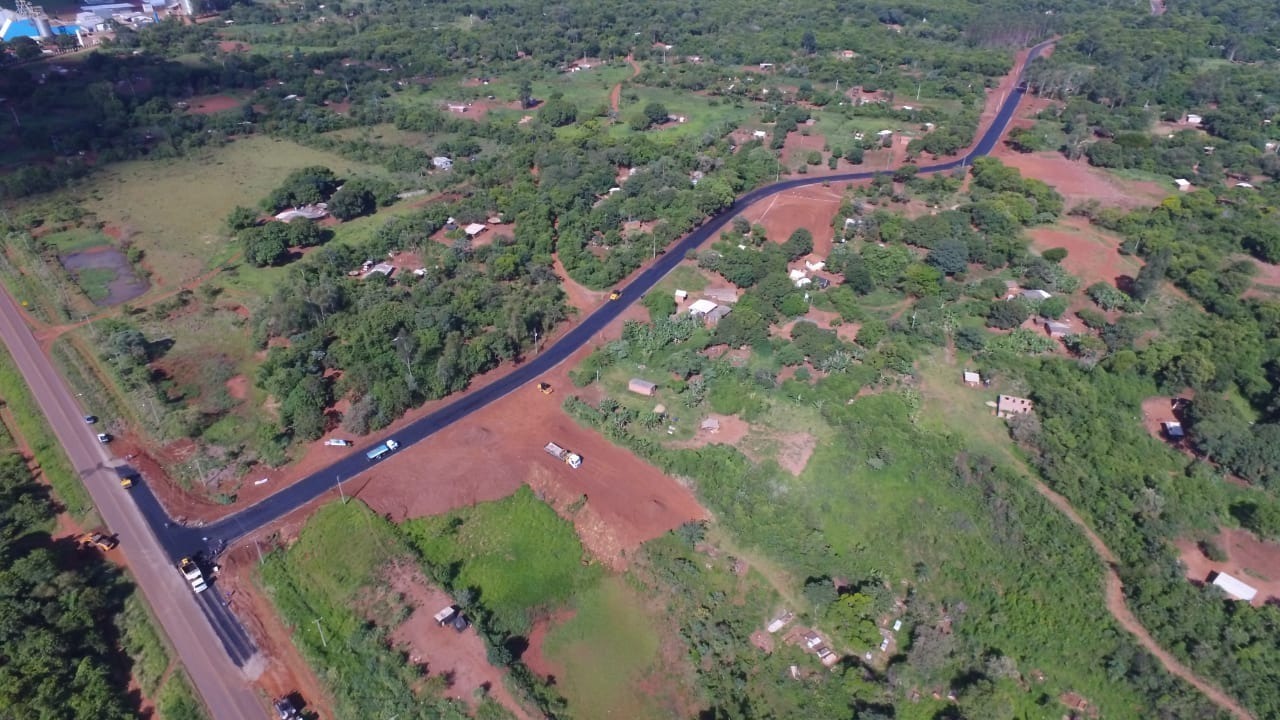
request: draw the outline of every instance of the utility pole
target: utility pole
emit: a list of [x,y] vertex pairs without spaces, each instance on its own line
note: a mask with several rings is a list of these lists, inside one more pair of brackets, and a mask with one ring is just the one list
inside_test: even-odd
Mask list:
[[323,646],[327,648],[327,644],[319,618],[316,618],[314,621],[321,637]]
[[259,541],[255,538],[254,542],[257,552],[259,559],[259,563],[260,565],[264,563],[264,558],[261,549]]
[[340,476],[335,476],[336,483],[338,488],[340,492],[340,496],[343,504],[346,505],[346,500],[344,491]]

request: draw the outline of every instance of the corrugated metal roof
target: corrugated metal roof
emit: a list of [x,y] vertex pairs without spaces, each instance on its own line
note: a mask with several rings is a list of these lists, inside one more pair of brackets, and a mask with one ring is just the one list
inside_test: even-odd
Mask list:
[[1213,584],[1221,588],[1229,595],[1240,600],[1250,601],[1257,595],[1257,590],[1229,574],[1218,572],[1213,580]]

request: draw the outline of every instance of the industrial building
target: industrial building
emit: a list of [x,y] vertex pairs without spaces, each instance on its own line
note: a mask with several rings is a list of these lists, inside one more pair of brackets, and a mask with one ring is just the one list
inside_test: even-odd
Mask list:
[[59,35],[76,36],[79,29],[76,25],[68,24],[49,18],[41,6],[33,6],[26,0],[17,0],[16,9],[12,11],[0,7],[0,39],[7,42],[24,37],[36,40],[47,40]]

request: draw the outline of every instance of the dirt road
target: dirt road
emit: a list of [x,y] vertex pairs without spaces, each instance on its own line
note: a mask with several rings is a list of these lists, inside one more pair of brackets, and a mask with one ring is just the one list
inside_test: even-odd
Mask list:
[[1077,513],[1066,498],[1050,489],[1043,482],[1032,478],[1035,489],[1080,528],[1098,555],[1106,564],[1106,578],[1105,595],[1107,608],[1119,624],[1136,638],[1139,644],[1160,661],[1167,671],[1191,684],[1217,705],[1241,720],[1255,720],[1252,715],[1224,692],[1199,677],[1159,645],[1128,608],[1123,593],[1123,585],[1115,568],[1117,563],[1116,558],[1102,540]]
[[264,718],[267,714],[210,625],[193,592],[180,575],[128,493],[120,487],[114,461],[105,446],[97,442],[94,429],[83,422],[84,412],[48,359],[40,351],[17,306],[7,292],[0,292],[0,339],[5,343],[50,425],[111,531],[117,534],[135,579],[214,718]]

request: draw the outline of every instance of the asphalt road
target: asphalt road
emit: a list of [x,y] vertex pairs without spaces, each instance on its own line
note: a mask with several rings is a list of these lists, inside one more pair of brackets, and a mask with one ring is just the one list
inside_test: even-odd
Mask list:
[[[814,184],[871,179],[882,171],[865,171],[842,174],[792,179],[754,190],[737,199],[734,207],[711,219],[673,246],[622,289],[622,299],[604,304],[551,346],[498,381],[466,395],[389,436],[400,442],[400,451],[419,442],[482,407],[532,383],[591,340],[630,305],[644,295],[683,260],[688,250],[697,248],[721,230],[741,208],[781,192]],[[238,538],[276,520],[336,487],[337,483],[349,481],[377,464],[364,456],[371,447],[363,447],[331,465],[222,520],[198,529],[175,527],[165,533],[165,541],[173,556],[202,547],[214,554]],[[1000,140],[1024,93],[1020,77],[1016,89],[1006,98],[992,124],[968,154],[959,159],[920,168],[920,174],[950,171],[990,152]],[[169,521],[157,504],[151,519],[154,527]],[[1052,40],[1031,48],[1028,65]]]
[[[221,601],[216,584],[197,598],[175,568],[176,559],[202,551],[213,558],[233,541],[280,518],[377,464],[365,457],[367,446],[245,509],[208,526],[196,527],[175,524],[143,482],[127,493],[118,486],[117,473],[104,446],[98,444],[71,392],[39,349],[11,297],[0,292],[0,338],[5,342],[111,530],[117,533],[138,583],[214,718],[255,718],[266,714],[236,667],[245,663],[256,651],[240,623]],[[622,299],[604,304],[555,343],[492,384],[475,391],[397,431],[392,437],[405,449],[513,391],[524,389],[588,342],[673,269],[686,255],[719,232],[741,208],[781,192],[824,182],[844,182],[874,178],[877,170],[787,180],[746,193],[728,210],[711,219],[675,245],[622,289]],[[919,169],[920,174],[950,171],[990,152],[1000,139],[1024,92],[1020,84],[1005,100],[990,127],[965,157]],[[1051,42],[1045,42],[1031,49],[1027,65]]]
[[10,295],[0,292],[0,337],[8,348],[31,391],[110,531],[118,536],[120,544],[114,552],[124,552],[139,587],[214,718],[263,718],[267,712],[247,683],[237,664],[245,661],[255,651],[235,617],[219,600],[215,587],[198,596],[190,588],[148,520],[152,513],[144,514],[137,505],[132,492],[119,486],[118,463],[113,462],[106,447],[96,440],[96,429],[84,423],[84,412],[36,342]]

